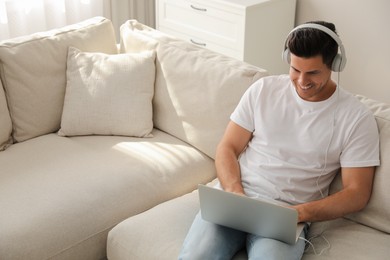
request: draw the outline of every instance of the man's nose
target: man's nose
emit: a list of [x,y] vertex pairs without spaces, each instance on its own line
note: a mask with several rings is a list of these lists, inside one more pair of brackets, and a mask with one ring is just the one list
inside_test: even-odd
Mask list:
[[310,81],[308,77],[302,74],[301,74],[298,79],[298,83],[302,86],[306,86],[306,85],[310,84]]

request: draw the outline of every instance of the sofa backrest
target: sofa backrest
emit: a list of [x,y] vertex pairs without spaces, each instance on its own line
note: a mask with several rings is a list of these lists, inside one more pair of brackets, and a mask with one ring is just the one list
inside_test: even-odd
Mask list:
[[[357,96],[358,99],[370,109],[373,113],[377,122],[380,139],[380,157],[381,165],[376,168],[372,194],[369,202],[365,209],[359,212],[346,216],[347,218],[379,230],[390,233],[390,184],[390,105],[361,96]],[[334,193],[342,187],[340,176],[337,176],[331,187],[331,193]]]
[[173,135],[197,148],[214,159],[216,147],[226,128],[230,116],[246,89],[254,82],[268,73],[264,70],[194,45],[188,42],[171,37],[163,33],[143,25],[135,21],[127,21],[121,28],[121,52],[136,52],[153,49],[157,51],[156,72],[155,93],[153,103],[153,115],[154,127]]
[[12,131],[12,124],[7,105],[7,103],[4,91],[3,86],[0,79],[0,151],[4,150],[8,145],[12,143],[11,133]]
[[17,38],[4,41],[0,43],[0,75],[5,91],[13,126],[13,137],[15,141],[20,142],[41,135],[57,131],[60,126],[66,83],[66,64],[68,47],[73,46],[83,51],[100,52],[112,54],[117,53],[116,37],[111,21],[102,17],[95,17],[79,23],[50,31]]

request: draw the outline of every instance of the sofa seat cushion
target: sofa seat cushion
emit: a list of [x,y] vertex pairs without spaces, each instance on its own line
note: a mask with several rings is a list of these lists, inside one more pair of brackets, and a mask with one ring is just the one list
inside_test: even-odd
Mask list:
[[[308,237],[317,237],[311,240],[311,241],[318,255],[316,255],[312,247],[308,247],[302,260],[339,260],[352,259],[356,260],[379,259],[388,259],[390,254],[390,234],[377,230],[347,219],[340,218],[332,221],[315,223],[310,229]],[[329,245],[326,239],[330,242],[330,247],[328,250]],[[317,235],[322,233],[322,237]],[[323,250],[322,254],[319,253]]]
[[[108,235],[107,246],[107,257],[109,260],[146,259],[153,259],[166,260],[177,259],[183,242],[195,216],[199,210],[198,192],[195,191],[180,197],[169,201],[159,205],[141,214],[127,219],[119,224],[110,231]],[[152,251],[150,245],[156,245]]]
[[103,136],[61,137],[55,134],[46,135],[13,145],[0,154],[0,235],[0,256],[5,259],[102,259],[105,255],[106,236],[109,230],[118,223],[130,216],[140,213],[162,202],[194,190],[197,183],[204,183],[215,178],[214,161],[204,154],[180,140],[158,130],[153,130],[153,137],[148,139],[116,136]]
[[0,132],[0,151],[1,151],[7,148],[12,142],[11,134],[12,130],[12,124],[10,116],[4,91],[3,86],[1,80],[0,81]]
[[[131,217],[117,225],[109,232],[107,244],[107,256],[109,260],[144,259],[155,259],[168,260],[177,258],[186,235],[199,208],[198,191],[193,192],[166,202],[155,207],[137,216]],[[341,218],[336,220],[327,222],[315,223],[312,226],[309,233],[309,237],[314,236],[325,230],[323,234],[330,243],[331,248],[324,251],[320,256],[316,256],[310,247],[308,248],[303,259],[308,260],[315,259],[342,260],[349,259],[353,254],[353,259],[387,259],[386,257],[390,255],[390,234],[382,232],[346,219]],[[311,240],[317,252],[329,246],[322,237]],[[235,255],[234,260],[243,259],[248,259],[245,250],[242,250]],[[150,245],[157,245],[150,251]]]
[[8,105],[13,124],[13,138],[19,142],[41,135],[54,132],[59,129],[64,99],[66,82],[66,66],[68,47],[73,46],[83,51],[100,52],[112,54],[118,53],[114,29],[111,21],[102,17],[95,17],[82,22],[61,28],[8,40],[1,42],[0,47],[0,75],[6,92]]
[[[199,210],[199,202],[197,189],[192,192],[158,205],[155,207],[141,214],[129,218],[119,224],[110,231],[108,235],[107,246],[107,257],[109,260],[146,259],[155,259],[166,260],[177,259],[181,249],[182,244],[195,217]],[[242,250],[235,255],[234,260],[247,259],[246,250]],[[216,180],[215,180],[207,185],[215,186]],[[159,245],[154,247],[150,251],[150,245]]]

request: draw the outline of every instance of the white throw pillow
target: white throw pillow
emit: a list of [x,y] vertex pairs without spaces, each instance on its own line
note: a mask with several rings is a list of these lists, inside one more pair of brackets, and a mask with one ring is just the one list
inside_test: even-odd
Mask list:
[[71,46],[68,51],[67,70],[67,80],[65,97],[61,123],[61,128],[58,133],[61,136],[92,135],[118,135],[140,137],[150,137],[153,126],[152,116],[153,112],[152,105],[152,100],[154,92],[155,70],[155,52],[150,51],[132,54],[118,54],[112,55],[101,53],[93,53],[83,52]]

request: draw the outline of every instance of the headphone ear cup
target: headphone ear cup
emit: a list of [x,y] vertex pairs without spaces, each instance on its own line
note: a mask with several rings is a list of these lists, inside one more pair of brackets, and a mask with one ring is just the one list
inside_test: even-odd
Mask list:
[[343,70],[344,66],[342,66],[342,56],[340,54],[336,54],[336,55],[333,60],[332,65],[332,71],[337,72],[339,72]]
[[291,61],[289,48],[286,48],[282,54],[282,57],[283,61],[289,64],[290,64]]

